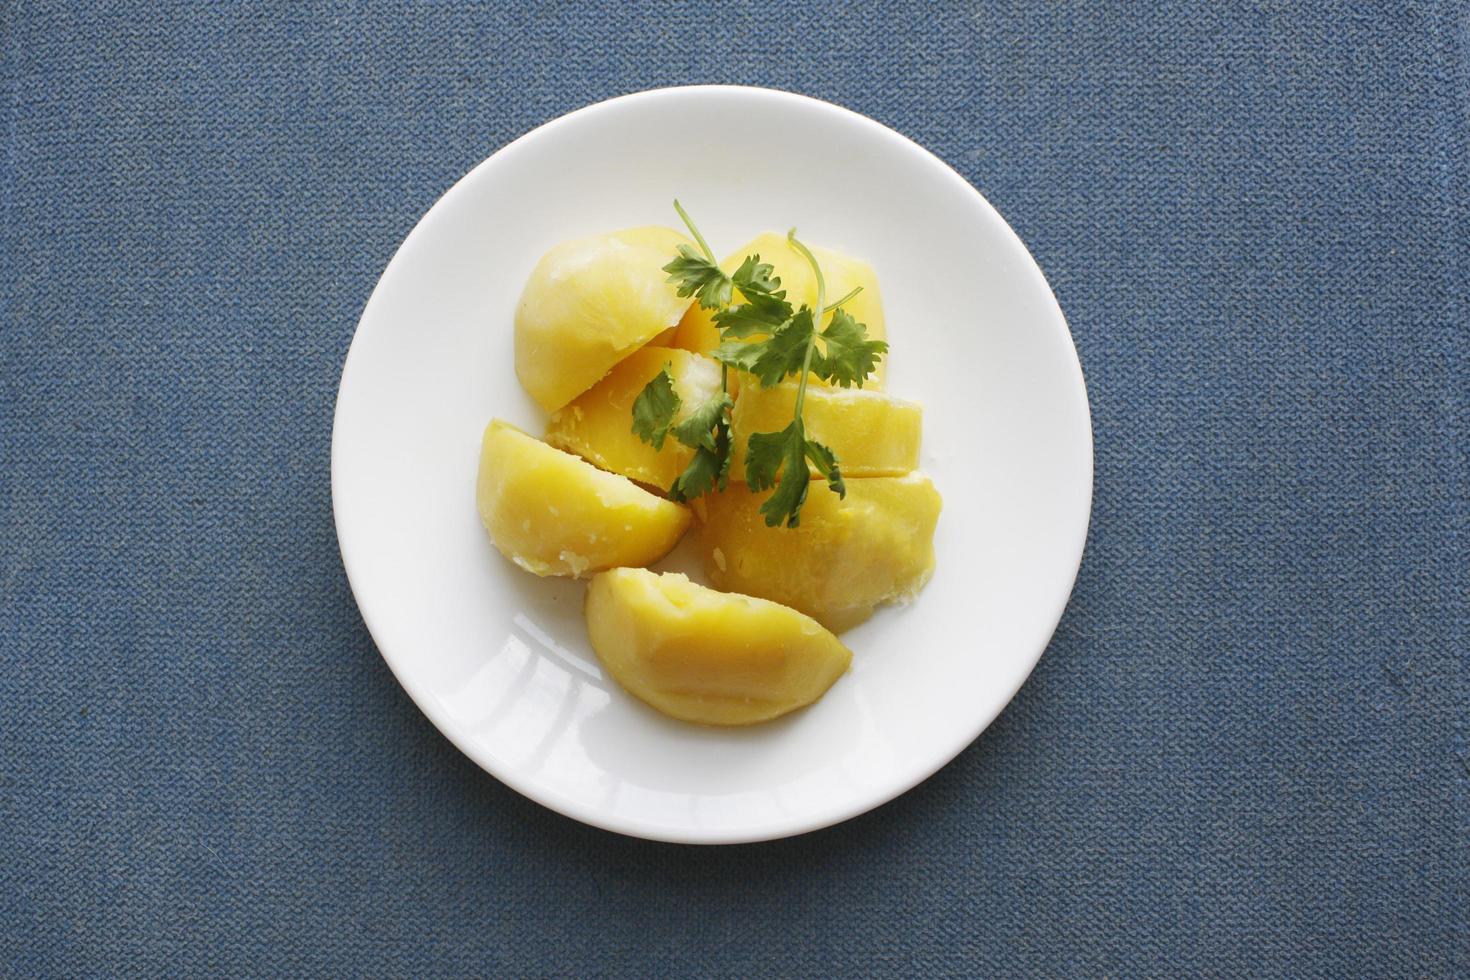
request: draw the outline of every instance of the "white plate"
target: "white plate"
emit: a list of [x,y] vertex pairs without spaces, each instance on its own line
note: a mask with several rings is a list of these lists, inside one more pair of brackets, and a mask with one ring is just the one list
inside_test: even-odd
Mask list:
[[[826,103],[768,89],[693,87],[646,92],[594,105],[553,121],[498,151],[453,187],[425,216],[394,256],[365,309],[346,360],[337,401],[332,448],[332,501],[344,564],[366,624],[398,680],[438,728],[482,767],[524,795],[578,820],[629,835],[680,842],[725,843],[778,838],[840,822],[895,797],[947,763],[991,722],[1032,670],[1060,617],[1080,562],[1090,509],[1093,449],[1084,381],[1064,319],[1039,269],[1012,230],[969,184],[929,152],[874,121]],[[640,224],[679,224],[669,202],[677,195],[720,255],[764,230],[798,228],[806,241],[835,247],[871,261],[880,279],[892,347],[887,389],[926,405],[923,464],[944,496],[934,579],[913,605],[887,609],[843,637],[854,652],[853,669],[814,707],[754,729],[713,729],[668,721],[618,689],[588,646],[581,611],[584,583],[531,578],[496,553],[476,518],[474,488],[481,429],[494,416],[539,432],[545,420],[519,388],[512,367],[512,310],[538,256],[563,239]]]

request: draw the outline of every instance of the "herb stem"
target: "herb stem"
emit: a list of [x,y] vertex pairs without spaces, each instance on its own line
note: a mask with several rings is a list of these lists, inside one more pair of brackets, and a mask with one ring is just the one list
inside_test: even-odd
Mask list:
[[676,198],[672,204],[682,220],[710,263],[718,265],[718,262],[710,247],[688,214]]
[[[825,283],[820,266],[812,252],[795,235],[794,227],[788,234],[788,242],[805,257],[813,270],[817,289],[815,307],[818,312],[814,316],[817,321],[825,310]],[[795,420],[800,426],[811,363],[814,355],[819,322],[814,322],[803,358],[802,367],[795,404]]]
[[[687,212],[676,197],[673,201],[674,208],[697,243],[708,261],[713,265],[718,265],[718,261],[709,245]],[[728,381],[728,365],[721,362],[721,392],[728,395],[729,390]],[[728,411],[722,413],[716,427],[725,426]],[[719,487],[723,489],[725,483],[721,482]]]
[[853,299],[862,292],[863,287],[860,285],[855,287],[841,298],[823,307],[822,314],[824,315],[837,309]]

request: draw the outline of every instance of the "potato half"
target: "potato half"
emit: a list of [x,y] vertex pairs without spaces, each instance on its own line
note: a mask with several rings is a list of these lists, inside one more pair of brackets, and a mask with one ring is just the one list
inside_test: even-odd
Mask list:
[[603,380],[550,417],[545,440],[554,446],[577,454],[604,469],[666,491],[689,463],[695,451],[669,435],[660,451],[655,449],[632,432],[632,405],[649,381],[667,365],[682,405],[674,420],[681,421],[699,405],[720,392],[720,366],[712,360],[681,349],[648,346],[638,350],[617,365]]
[[[837,455],[843,477],[899,476],[918,467],[922,428],[922,406],[870,390],[808,386],[802,409],[806,435],[828,446]],[[781,431],[792,421],[798,385],[789,381],[768,389],[752,383],[743,386],[732,414],[732,479],[743,480],[748,440],[752,433]]]
[[848,668],[852,654],[829,630],[797,611],[763,599],[718,592],[696,584],[680,573],[657,574],[641,569],[620,568],[595,576],[588,590],[585,609],[590,642],[604,666],[625,689],[654,708],[677,719],[714,725],[746,725],[769,720],[816,701]]
[[[842,307],[854,318],[866,326],[869,339],[886,340],[886,328],[876,274],[867,263],[831,249],[809,245],[822,269],[826,290],[825,301],[830,304],[861,285],[863,291]],[[764,233],[726,257],[720,267],[728,274],[733,273],[748,255],[758,254],[763,261],[772,265],[793,307],[814,306],[816,301],[816,281],[808,261],[791,246],[784,234]],[[683,314],[673,345],[699,353],[708,353],[719,345],[718,329],[712,319],[712,311],[694,304]],[[868,388],[882,389],[888,360],[886,354],[864,385]],[[742,298],[737,289],[735,300],[738,305]],[[829,313],[818,329],[831,319]]]
[[614,566],[643,566],[658,560],[674,547],[692,520],[688,509],[650,493],[624,477],[601,471],[584,460],[545,444],[503,421],[493,420],[484,432],[478,475],[477,502],[481,519],[496,547],[519,567],[539,576],[584,576]]
[[754,494],[743,484],[731,484],[726,492],[705,497],[707,512],[700,538],[706,572],[715,587],[765,598],[791,606],[839,632],[865,621],[880,603],[910,600],[928,581],[934,569],[933,537],[942,501],[927,475],[912,473],[902,477],[847,480],[845,500],[814,479],[797,528],[767,527],[759,508],[770,492]]
[[554,412],[597,383],[626,355],[677,324],[692,300],[678,296],[662,267],[677,256],[677,247],[689,241],[674,230],[661,227],[644,227],[565,242],[554,247],[539,260],[525,287],[515,317],[515,368],[523,387],[544,410]]

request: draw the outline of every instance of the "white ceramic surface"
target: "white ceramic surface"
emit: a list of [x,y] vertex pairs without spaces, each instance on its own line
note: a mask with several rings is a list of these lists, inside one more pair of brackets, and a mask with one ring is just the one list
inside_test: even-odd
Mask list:
[[[333,432],[332,491],[340,550],[364,619],[394,675],[438,728],[480,765],[519,792],[571,817],[618,832],[669,841],[723,843],[778,838],[836,823],[891,799],[934,772],[980,735],[1030,673],[1060,618],[1080,562],[1090,509],[1093,450],[1084,381],[1064,319],[1043,277],[1017,236],[971,186],[932,154],[876,122],[826,103],[771,90],[694,86],[641,93],[591,106],[544,125],[497,152],[453,187],[420,222],[393,258],[362,315],[342,375]],[[540,254],[560,240],[633,225],[679,222],[669,203],[677,195],[720,255],[763,231],[797,227],[805,239],[864,257],[880,277],[891,345],[888,390],[926,405],[923,463],[944,496],[934,579],[914,604],[884,610],[843,638],[854,651],[853,669],[815,706],[763,727],[723,731],[668,721],[618,689],[589,648],[581,613],[585,583],[532,578],[498,555],[478,523],[473,494],[481,431],[493,416],[539,432],[545,420],[518,386],[512,367],[512,317],[522,285]],[[693,568],[688,541],[661,568]]]

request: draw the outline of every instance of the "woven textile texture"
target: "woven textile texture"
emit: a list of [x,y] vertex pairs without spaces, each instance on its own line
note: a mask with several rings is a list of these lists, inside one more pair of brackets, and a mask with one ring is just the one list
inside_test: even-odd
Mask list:
[[[1446,976],[1470,974],[1470,752],[1466,729],[1470,284],[1470,10],[1465,3],[1023,3],[454,5],[92,2],[0,5],[0,975],[1065,975]],[[358,314],[398,242],[453,180],[527,128],[594,100],[651,86],[709,81],[774,85],[838,102],[901,130],[951,162],[986,194],[1030,246],[1066,311],[1089,383],[1098,461],[1091,538],[1072,602],[1039,669],[995,725],[952,764],[908,796],[843,826],[768,845],[709,850],[639,842],[584,827],[521,799],[460,755],[401,693],[364,630],[338,559],[329,503],[328,453],[335,386]]]

